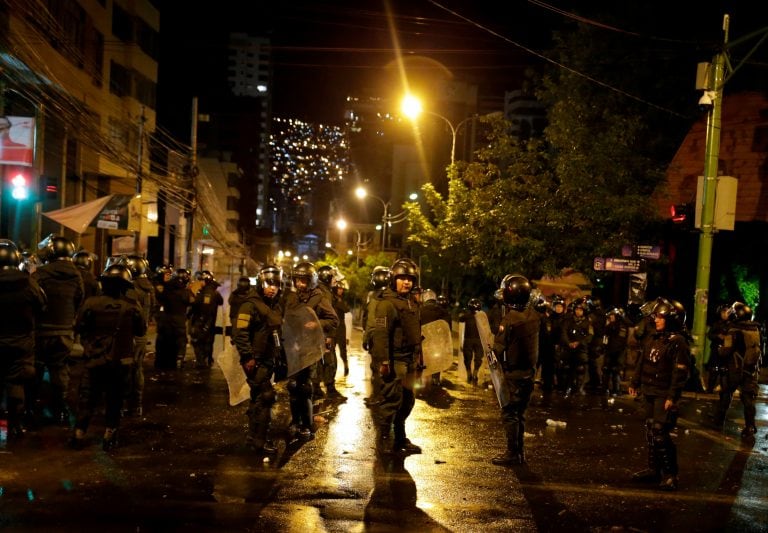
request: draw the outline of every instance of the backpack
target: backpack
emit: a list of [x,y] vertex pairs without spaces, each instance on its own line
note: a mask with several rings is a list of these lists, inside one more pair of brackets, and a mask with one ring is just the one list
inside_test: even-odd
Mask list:
[[748,326],[740,330],[743,337],[745,348],[743,356],[743,366],[748,369],[752,369],[756,368],[760,361],[762,356],[761,344],[761,336],[759,328],[756,326]]

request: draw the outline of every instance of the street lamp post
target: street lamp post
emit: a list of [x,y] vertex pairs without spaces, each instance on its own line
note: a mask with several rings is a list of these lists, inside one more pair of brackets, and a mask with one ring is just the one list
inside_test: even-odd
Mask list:
[[362,187],[358,187],[355,192],[356,196],[361,199],[368,197],[378,200],[383,206],[382,226],[381,241],[381,250],[384,251],[386,244],[386,240],[387,226],[389,222],[389,214],[390,202],[386,202],[381,198],[375,195],[368,193],[366,189]]
[[455,125],[446,117],[436,112],[428,110],[424,110],[419,99],[411,95],[407,95],[403,100],[401,108],[404,114],[412,120],[416,120],[421,113],[425,113],[441,119],[447,124],[451,132],[452,137],[450,161],[452,167],[455,162],[455,154],[457,138],[458,133],[463,125],[475,118],[474,116],[468,117],[464,119]]
[[[375,195],[368,193],[364,187],[358,187],[355,192],[356,196],[361,199],[368,197],[371,197],[379,201],[383,207],[382,225],[381,246],[382,251],[384,250],[387,244],[387,229],[390,224],[402,222],[407,218],[407,211],[402,211],[392,216],[389,211],[391,205],[390,201],[385,202],[383,199]],[[414,201],[418,199],[418,194],[413,192],[408,195],[409,200]]]
[[[355,242],[356,250],[356,265],[360,264],[359,263],[359,255],[361,243],[361,234],[359,230],[355,228],[350,228],[356,232],[356,244]],[[336,224],[337,228],[342,232],[348,229],[348,225],[345,219],[339,219]]]

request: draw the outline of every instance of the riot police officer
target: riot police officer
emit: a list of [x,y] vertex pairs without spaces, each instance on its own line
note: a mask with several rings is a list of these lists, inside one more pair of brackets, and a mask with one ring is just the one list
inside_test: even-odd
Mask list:
[[38,245],[38,253],[46,263],[37,269],[32,275],[48,297],[48,304],[35,331],[35,348],[36,386],[33,392],[33,401],[37,401],[45,369],[49,371],[51,390],[51,409],[55,419],[69,427],[70,421],[70,411],[67,401],[69,382],[69,362],[74,339],[73,325],[76,314],[84,298],[84,284],[79,270],[71,260],[74,253],[74,245],[71,240],[59,235],[51,234]]
[[210,271],[205,270],[200,273],[200,281],[204,284],[194,297],[189,310],[190,338],[195,354],[197,368],[209,368],[213,362],[213,345],[215,337],[215,329],[218,307],[223,305],[223,298],[217,289],[219,285]]
[[482,310],[482,302],[477,298],[473,298],[469,300],[466,308],[459,315],[459,322],[464,324],[464,336],[462,348],[463,358],[467,376],[467,383],[472,383],[477,384],[478,378],[478,373],[483,360],[484,352],[475,316],[476,313]]
[[610,310],[606,315],[606,321],[604,331],[604,345],[605,349],[604,370],[605,387],[608,394],[615,397],[621,395],[621,377],[626,361],[626,353],[628,344],[630,323],[626,317],[623,309],[617,307]]
[[279,296],[282,283],[282,272],[277,266],[265,266],[260,272],[256,289],[248,292],[243,302],[239,307],[233,325],[233,340],[240,356],[240,362],[245,372],[250,389],[250,403],[247,412],[249,426],[248,441],[255,452],[274,453],[277,449],[267,437],[271,420],[271,409],[276,400],[276,394],[271,381],[274,371],[276,360],[280,355],[280,329],[283,311]]
[[563,322],[562,335],[562,344],[564,348],[564,355],[568,360],[571,374],[568,378],[568,387],[564,396],[568,397],[575,392],[581,395],[585,394],[584,387],[586,383],[589,357],[589,349],[594,333],[592,324],[587,315],[589,308],[588,299],[583,297],[574,302],[572,314],[567,315]]
[[192,294],[188,287],[191,277],[189,271],[185,269],[177,269],[169,280],[161,286],[157,293],[157,299],[161,308],[158,317],[155,367],[161,369],[182,368],[186,354],[187,339],[186,324],[187,311],[192,301]]
[[378,360],[376,353],[372,348],[372,333],[375,325],[376,307],[379,301],[379,296],[389,283],[390,272],[388,267],[379,265],[373,268],[370,281],[372,290],[368,292],[366,303],[363,309],[362,317],[363,331],[363,340],[362,344],[363,348],[369,352],[370,356],[371,381],[372,385],[371,395],[364,400],[368,408],[377,405],[382,401],[381,391],[383,386],[383,382],[381,378],[380,367],[384,360]]
[[[337,314],[338,320],[337,327],[330,334],[327,350],[323,355],[323,357],[317,364],[316,372],[313,376],[313,395],[316,397],[322,397],[327,394],[329,398],[336,399],[345,399],[338,391],[335,386],[335,377],[337,369],[336,350],[336,340],[338,328],[341,327],[343,317]],[[323,294],[329,304],[333,307],[335,312],[333,289],[334,281],[337,274],[335,267],[328,265],[323,265],[317,269],[318,284],[317,287]],[[320,386],[321,381],[325,386],[325,393]]]
[[82,249],[73,255],[73,262],[80,272],[84,285],[84,300],[92,296],[98,295],[100,292],[100,288],[99,281],[93,273],[93,254]]
[[117,447],[117,432],[119,425],[124,392],[134,360],[134,338],[146,335],[146,323],[139,304],[132,298],[126,297],[126,293],[134,287],[129,268],[121,264],[112,264],[101,276],[103,295],[88,299],[78,313],[75,328],[83,344],[86,369],[79,387],[79,403],[74,435],[70,444],[78,450],[85,444],[85,435],[95,409],[103,394],[106,402],[103,447],[105,451]]
[[502,418],[507,440],[507,447],[504,453],[492,459],[492,463],[501,466],[519,465],[525,462],[524,445],[525,413],[533,390],[538,354],[538,345],[541,320],[540,315],[529,305],[531,286],[527,278],[521,275],[509,274],[502,280],[501,285],[505,305],[508,307],[494,340],[494,350],[504,371],[504,382],[508,392],[508,403],[502,406]]
[[[127,291],[126,296],[139,304],[146,329],[148,329],[152,311],[156,306],[155,286],[148,278],[149,266],[147,259],[137,255],[122,256],[118,262],[126,266],[131,274],[133,281],[133,287]],[[127,400],[127,407],[126,414],[139,416],[143,415],[143,402],[144,380],[143,364],[147,348],[147,335],[137,335],[134,340],[134,363],[131,367]]]
[[390,284],[378,297],[375,313],[375,324],[372,334],[372,350],[376,359],[382,362],[380,370],[383,382],[382,394],[383,400],[377,409],[377,448],[381,453],[413,454],[421,453],[421,448],[410,441],[406,436],[405,423],[415,404],[414,386],[417,378],[417,372],[421,370],[421,330],[419,308],[411,301],[411,290],[418,280],[418,267],[411,259],[400,258],[390,268]]
[[689,344],[684,332],[685,324],[685,308],[678,302],[659,297],[651,310],[655,331],[643,346],[643,352],[637,363],[629,390],[631,397],[641,391],[646,421],[646,437],[648,448],[648,468],[633,474],[633,480],[644,482],[657,482],[662,490],[676,490],[678,469],[676,447],[669,434],[676,424],[678,413],[677,404],[689,375],[691,360]]
[[344,318],[347,313],[351,310],[348,302],[346,301],[345,294],[349,287],[346,279],[339,279],[332,289],[333,295],[333,306],[339,318],[339,326],[336,333],[336,346],[338,347],[339,355],[344,366],[344,376],[348,376],[349,372],[348,356],[347,351],[347,330]]
[[[322,290],[318,286],[317,270],[312,262],[301,262],[294,267],[292,275],[295,291],[289,294],[286,299],[286,310],[293,306],[302,305],[311,309],[316,315],[325,336],[325,349],[329,350],[333,342],[333,336],[338,326],[338,318],[330,302]],[[289,392],[292,418],[290,426],[290,434],[297,434],[307,440],[314,436],[314,428],[312,397],[312,374],[317,370],[314,364],[301,370],[289,379],[287,387]]]
[[718,428],[722,428],[735,391],[739,390],[744,416],[745,425],[741,433],[742,438],[750,438],[756,434],[756,410],[755,403],[758,391],[758,381],[757,377],[761,355],[762,340],[759,323],[752,321],[752,308],[743,302],[733,302],[728,313],[728,326],[720,335],[721,339],[720,348],[717,354],[719,373],[719,399],[715,416],[715,423]]
[[[230,294],[228,299],[229,313],[229,322],[233,329],[236,323],[240,306],[257,290],[251,285],[250,278],[243,276],[238,279],[235,289]],[[234,338],[234,331],[229,335]]]
[[22,416],[25,405],[24,385],[34,378],[34,347],[35,337],[33,333],[46,305],[45,294],[27,272],[19,269],[22,259],[15,244],[11,240],[0,239],[0,355],[0,402],[5,394],[8,417],[8,434],[10,439],[22,436]]

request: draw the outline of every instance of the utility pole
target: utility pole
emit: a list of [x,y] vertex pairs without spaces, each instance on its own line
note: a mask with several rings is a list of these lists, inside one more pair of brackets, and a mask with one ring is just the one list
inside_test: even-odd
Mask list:
[[187,268],[194,264],[193,235],[193,228],[197,203],[196,192],[196,177],[198,172],[197,161],[197,139],[198,117],[198,97],[193,97],[192,104],[191,129],[191,146],[189,168],[188,176],[191,180],[192,196],[188,219],[186,227],[187,233]]

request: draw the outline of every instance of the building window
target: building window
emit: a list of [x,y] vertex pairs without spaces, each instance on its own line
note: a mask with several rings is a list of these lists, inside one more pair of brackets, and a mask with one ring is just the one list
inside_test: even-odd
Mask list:
[[138,101],[152,109],[156,109],[156,84],[144,76],[139,73],[134,71],[133,76],[135,87],[135,96]]
[[110,92],[115,95],[121,97],[130,95],[130,73],[125,67],[114,61],[110,61],[110,75],[109,84]]
[[136,19],[136,33],[137,43],[143,52],[145,53],[154,60],[157,61],[159,57],[158,37],[158,33],[144,21],[140,19]]
[[238,209],[238,198],[233,196],[227,196],[227,210],[232,211],[237,211]]
[[114,36],[127,43],[133,42],[133,18],[124,10],[120,6],[113,2],[112,6],[113,10],[112,21],[112,32]]

